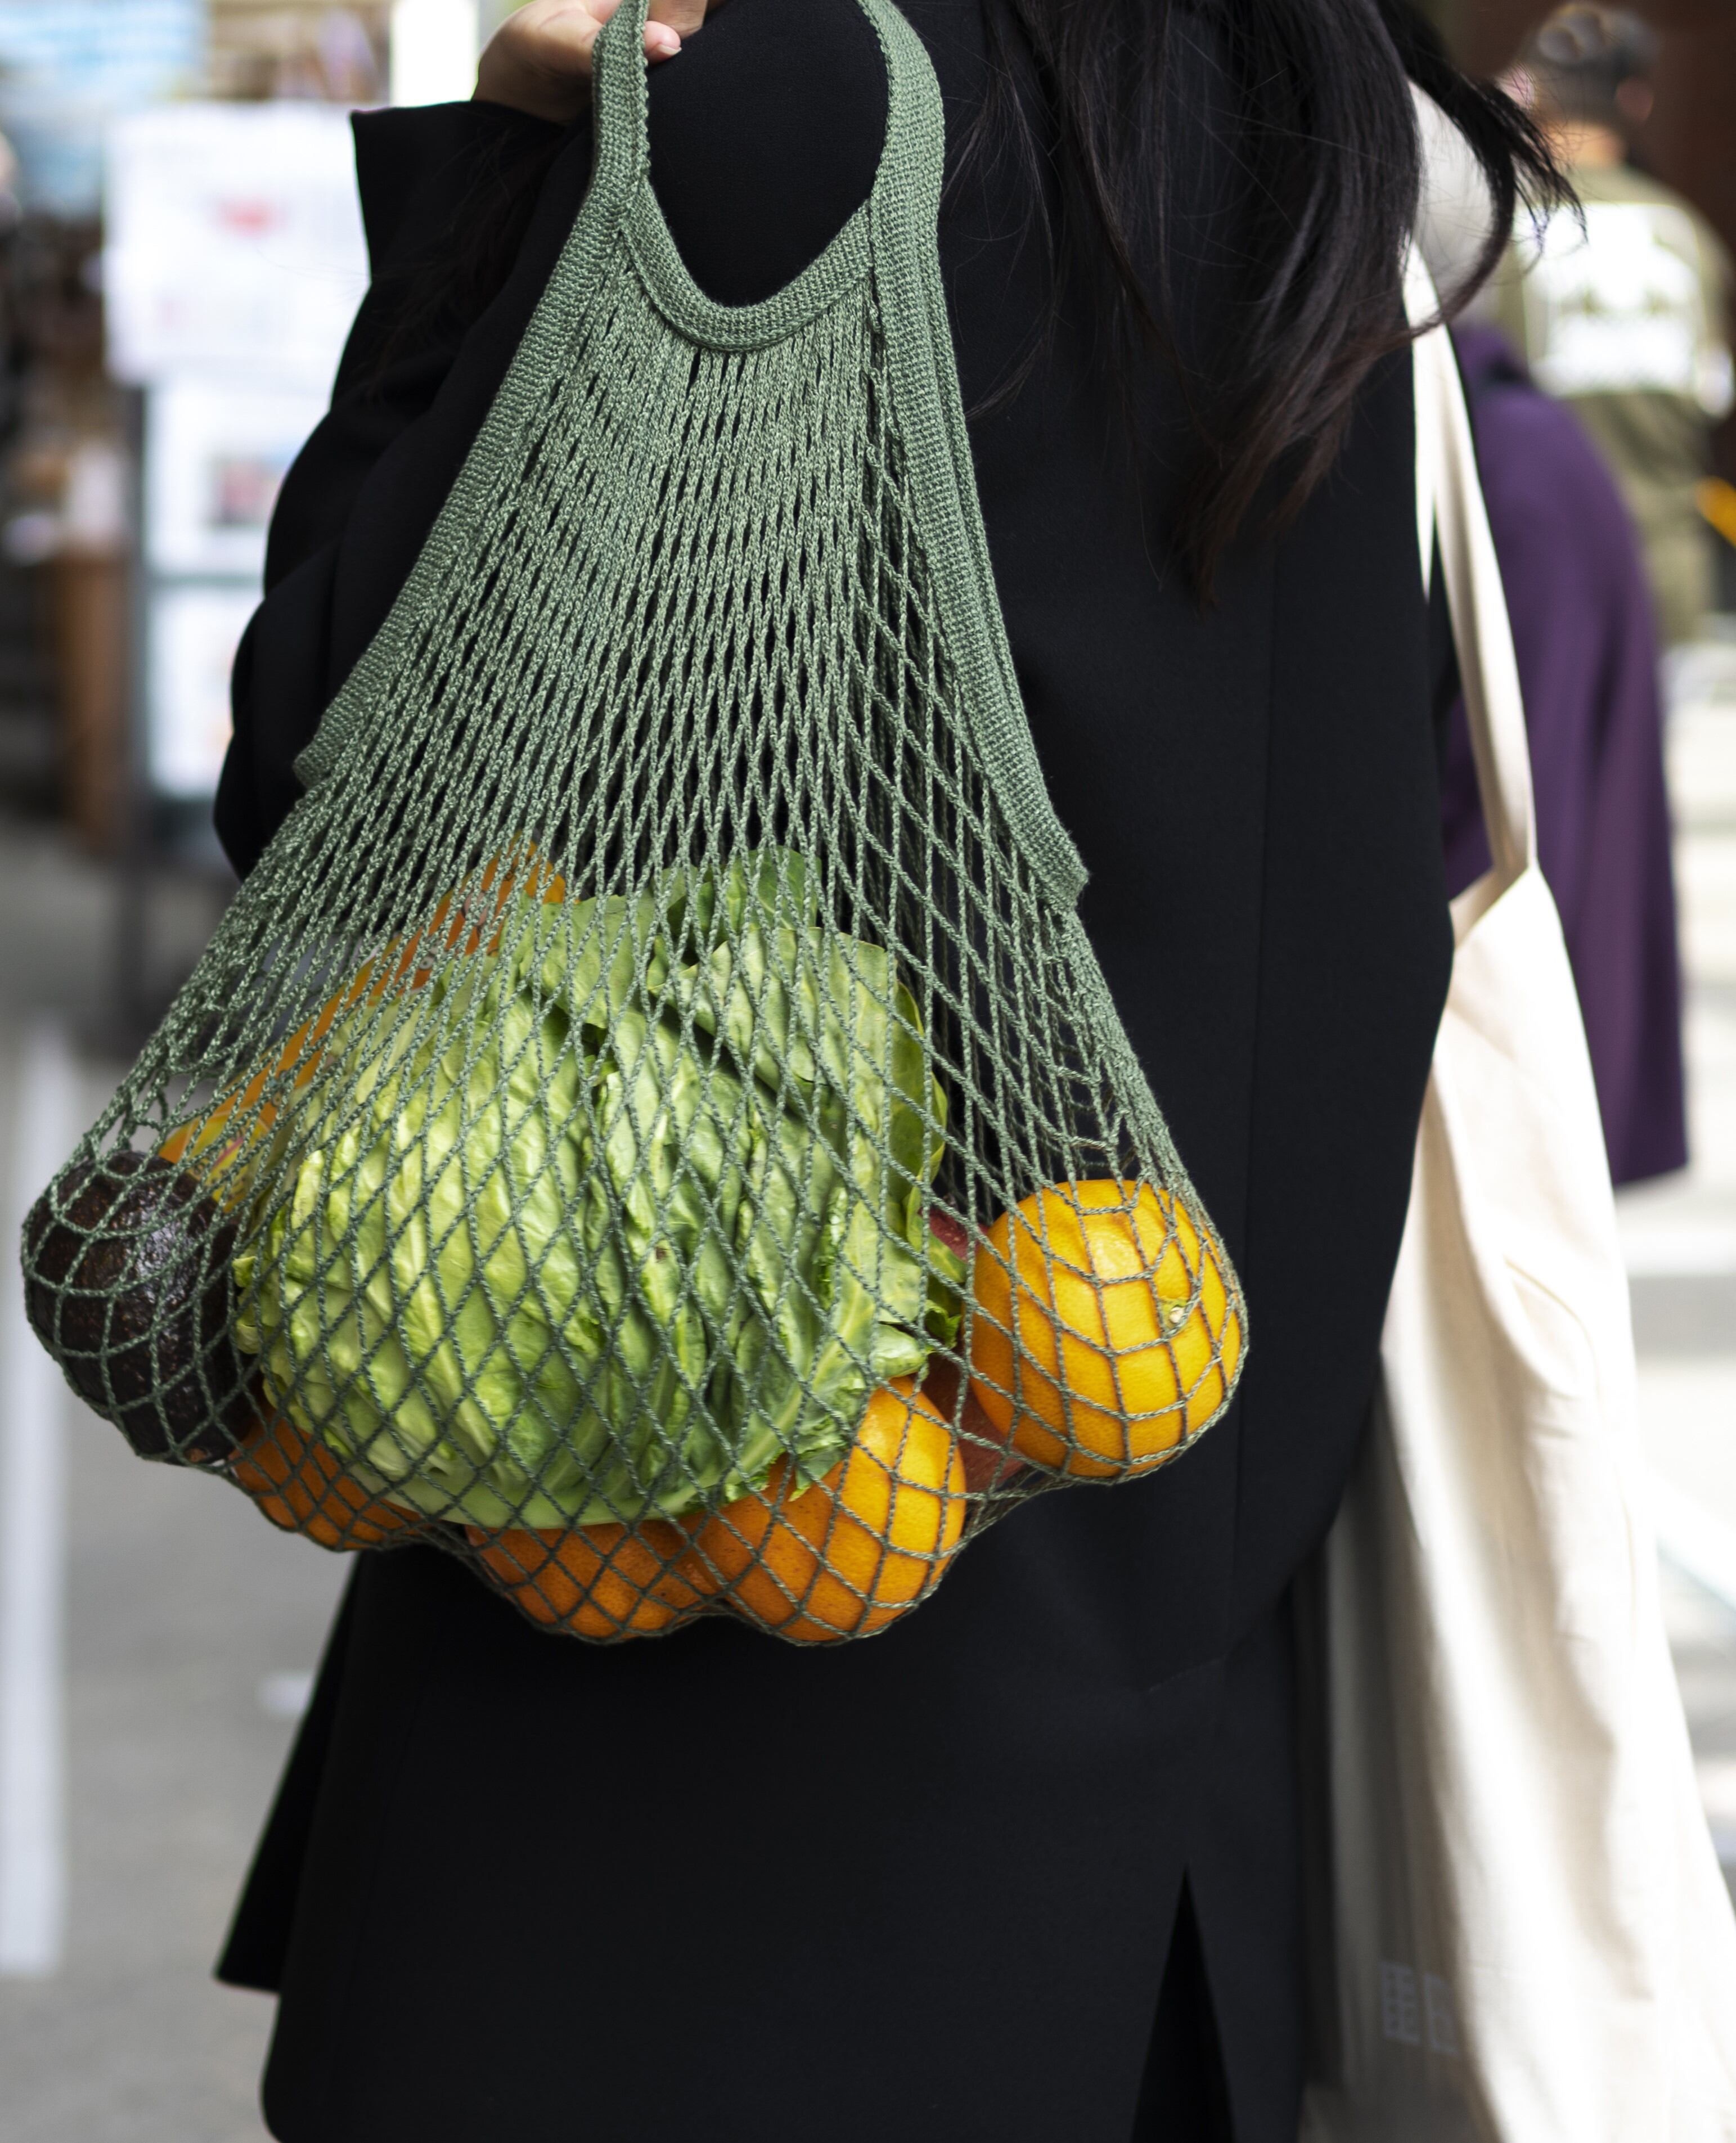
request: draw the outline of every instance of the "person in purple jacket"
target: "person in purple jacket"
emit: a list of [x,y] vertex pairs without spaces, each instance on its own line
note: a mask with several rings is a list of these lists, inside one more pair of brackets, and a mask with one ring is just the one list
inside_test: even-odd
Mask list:
[[[1498,332],[1469,324],[1455,330],[1489,516],[1511,616],[1533,760],[1540,861],[1559,908],[1585,1019],[1612,1175],[1617,1184],[1659,1175],[1687,1161],[1679,977],[1655,628],[1633,527],[1603,463],[1572,413],[1540,393]],[[1462,701],[1451,714],[1441,784],[1449,889],[1456,893],[1489,866]]]

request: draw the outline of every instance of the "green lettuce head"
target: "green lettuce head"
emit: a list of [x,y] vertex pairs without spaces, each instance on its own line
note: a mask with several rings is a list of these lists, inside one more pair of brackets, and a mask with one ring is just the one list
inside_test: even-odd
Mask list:
[[943,1151],[944,1097],[928,1067],[918,1007],[884,950],[823,923],[798,858],[764,849],[717,874],[675,874],[657,896],[549,903],[522,893],[503,900],[494,948],[450,962],[428,984],[354,1011],[334,1029],[307,1101],[305,1141],[252,1211],[234,1270],[244,1304],[236,1337],[260,1359],[267,1395],[305,1433],[325,1442],[373,1489],[433,1516],[495,1528],[675,1517],[748,1492],[786,1454],[804,1482],[826,1472],[847,1448],[874,1384],[925,1369],[931,1338],[954,1337],[963,1263],[929,1233],[926,1195]]

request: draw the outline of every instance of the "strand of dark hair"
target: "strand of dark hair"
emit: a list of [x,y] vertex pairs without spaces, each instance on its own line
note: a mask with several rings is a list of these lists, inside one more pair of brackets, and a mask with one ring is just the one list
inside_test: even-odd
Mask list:
[[[1062,260],[1091,287],[1110,374],[1128,424],[1138,430],[1138,369],[1155,354],[1179,371],[1195,426],[1195,458],[1174,516],[1173,556],[1203,603],[1235,533],[1251,520],[1268,532],[1291,519],[1331,467],[1370,369],[1409,339],[1399,306],[1396,268],[1417,218],[1422,156],[1411,82],[1432,97],[1463,135],[1490,188],[1490,225],[1476,270],[1454,291],[1452,309],[1461,308],[1497,265],[1521,205],[1544,210],[1566,195],[1542,136],[1525,112],[1497,88],[1471,80],[1454,65],[1430,24],[1401,0],[1203,0],[1184,12],[1182,0],[989,0],[985,10],[997,64],[971,151],[1019,157],[1049,255],[1058,309]],[[1173,49],[1185,12],[1214,37],[1237,106],[1236,156],[1242,181],[1234,329],[1203,373],[1186,364],[1175,344],[1162,265],[1166,260],[1165,106]],[[1049,143],[1017,87],[1022,59],[1035,63]],[[1021,389],[1054,324],[1053,315],[994,402]]]

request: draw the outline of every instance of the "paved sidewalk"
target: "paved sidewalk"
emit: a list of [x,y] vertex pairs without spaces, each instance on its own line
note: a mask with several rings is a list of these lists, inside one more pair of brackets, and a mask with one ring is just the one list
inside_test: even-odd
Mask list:
[[[1619,1201],[1633,1288],[1643,1427],[1651,1461],[1661,1478],[1660,1538],[1678,1559],[1665,1591],[1704,1798],[1729,1874],[1736,1883],[1736,641],[1697,651],[1679,681],[1669,728],[1669,767],[1687,997],[1691,1165],[1684,1175],[1622,1193]],[[1705,1581],[1697,1585],[1682,1570],[1684,1563]]]
[[265,2136],[255,2098],[273,2007],[266,1998],[219,1987],[210,1973],[286,1750],[305,1676],[314,1665],[343,1575],[339,1559],[275,1532],[225,1485],[137,1463],[111,1429],[67,1395],[63,1411],[70,1547],[67,1577],[67,1909],[65,1964],[52,1979],[0,1982],[0,2143],[238,2143]]
[[[225,1485],[136,1462],[110,1427],[87,1413],[42,1357],[50,1427],[38,1444],[60,1460],[66,1525],[62,1636],[52,1680],[64,1720],[64,1944],[58,1970],[40,1979],[0,1977],[0,2143],[250,2143],[264,2137],[256,2091],[273,2010],[266,1998],[220,1987],[210,1975],[344,1576],[343,1560],[277,1533]],[[107,880],[46,829],[0,827],[0,1208],[11,1215],[47,1180],[61,1153],[21,1154],[20,1084],[34,1023],[46,1017],[62,1036],[94,1027],[102,1012],[114,898]],[[169,886],[156,905],[156,957],[186,962],[212,914],[197,888]],[[62,1143],[95,1117],[118,1069],[58,1056],[68,1090],[52,1098]],[[18,1286],[11,1240],[0,1245],[0,1287]]]

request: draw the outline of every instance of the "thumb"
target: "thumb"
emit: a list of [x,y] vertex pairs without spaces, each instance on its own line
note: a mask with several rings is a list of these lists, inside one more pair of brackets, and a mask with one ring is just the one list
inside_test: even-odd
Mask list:
[[707,0],[652,0],[649,12],[650,22],[667,26],[683,39],[702,27],[709,11]]

